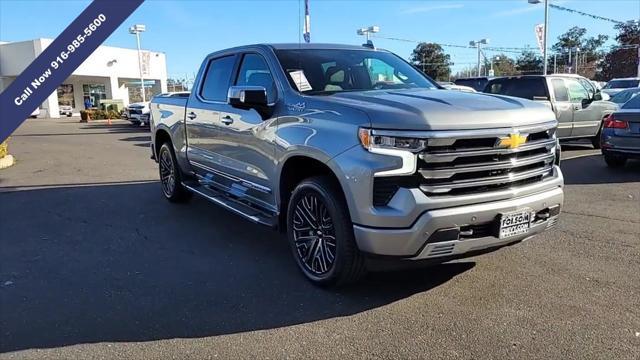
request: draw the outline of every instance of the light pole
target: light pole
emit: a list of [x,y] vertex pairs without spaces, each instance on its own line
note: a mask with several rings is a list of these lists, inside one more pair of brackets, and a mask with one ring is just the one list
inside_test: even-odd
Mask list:
[[474,41],[470,41],[469,44],[472,47],[476,47],[477,49],[477,76],[480,77],[481,75],[481,45],[484,44],[489,44],[489,39],[484,39]]
[[528,3],[533,4],[539,4],[544,1],[544,19],[543,40],[543,74],[547,76],[547,45],[548,23],[548,18],[549,0],[528,0]]
[[357,34],[366,36],[366,39],[367,43],[369,42],[371,33],[378,33],[380,29],[379,26],[370,26],[366,28],[361,28],[357,30]]
[[491,68],[488,75],[490,76],[494,76],[495,72],[494,71],[494,61],[500,61],[500,57],[498,56],[494,56],[496,57],[491,58]]
[[146,31],[146,26],[141,24],[137,24],[129,28],[129,33],[136,35],[138,55],[139,68],[141,85],[141,90],[142,102],[146,102],[144,82],[142,63],[142,58],[140,42],[140,33]]

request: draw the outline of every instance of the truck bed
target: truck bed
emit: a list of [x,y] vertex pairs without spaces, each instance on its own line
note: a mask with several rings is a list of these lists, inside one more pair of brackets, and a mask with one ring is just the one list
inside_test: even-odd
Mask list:
[[151,117],[155,125],[163,123],[169,126],[175,123],[184,121],[185,117],[186,109],[188,98],[172,97],[154,97],[150,104]]

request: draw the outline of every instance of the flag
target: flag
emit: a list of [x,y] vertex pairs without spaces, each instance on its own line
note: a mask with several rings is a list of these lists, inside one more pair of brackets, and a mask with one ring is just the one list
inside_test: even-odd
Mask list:
[[535,32],[537,43],[542,54],[543,53],[544,55],[544,45],[545,47],[544,40],[544,26],[543,24],[539,24],[535,26]]
[[310,43],[310,23],[309,4],[309,0],[305,0],[305,16],[304,29],[303,36],[306,43]]

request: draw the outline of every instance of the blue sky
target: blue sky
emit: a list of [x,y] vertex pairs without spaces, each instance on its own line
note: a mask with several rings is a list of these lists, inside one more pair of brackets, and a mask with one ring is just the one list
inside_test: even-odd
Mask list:
[[[526,0],[476,0],[410,1],[376,0],[333,1],[311,0],[311,42],[325,42],[361,44],[364,40],[355,33],[357,28],[372,25],[380,25],[382,36],[441,43],[466,45],[471,39],[490,38],[492,47],[537,47],[533,27],[543,21],[543,5],[529,5]],[[148,31],[142,35],[142,48],[166,52],[169,75],[173,77],[191,75],[196,71],[204,55],[216,50],[243,44],[266,42],[297,42],[301,32],[300,15],[304,10],[304,2],[296,0],[210,1],[189,1],[147,0],[104,44],[130,48],[136,47],[134,37],[128,34],[127,27],[135,23],[144,23]],[[55,38],[89,3],[83,0],[65,1],[0,0],[0,41],[16,41],[42,37]],[[605,17],[623,21],[640,18],[640,0],[635,0],[551,0],[556,4]],[[550,9],[549,43],[554,44],[556,37],[574,25],[588,28],[588,35],[607,34],[613,38],[615,31],[611,23],[557,10]],[[446,47],[447,53],[451,54],[455,70],[471,66],[476,60],[475,50]],[[388,49],[407,59],[416,43],[374,38],[376,46]],[[40,13],[45,21],[39,21],[35,13]]]

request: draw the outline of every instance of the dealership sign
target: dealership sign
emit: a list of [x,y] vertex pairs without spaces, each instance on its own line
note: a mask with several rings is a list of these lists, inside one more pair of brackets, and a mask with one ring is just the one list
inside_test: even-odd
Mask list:
[[124,21],[132,13],[137,9],[144,0],[94,0],[4,91],[0,95],[0,142],[4,141],[31,113],[35,109],[69,77],[73,71],[79,67]]

